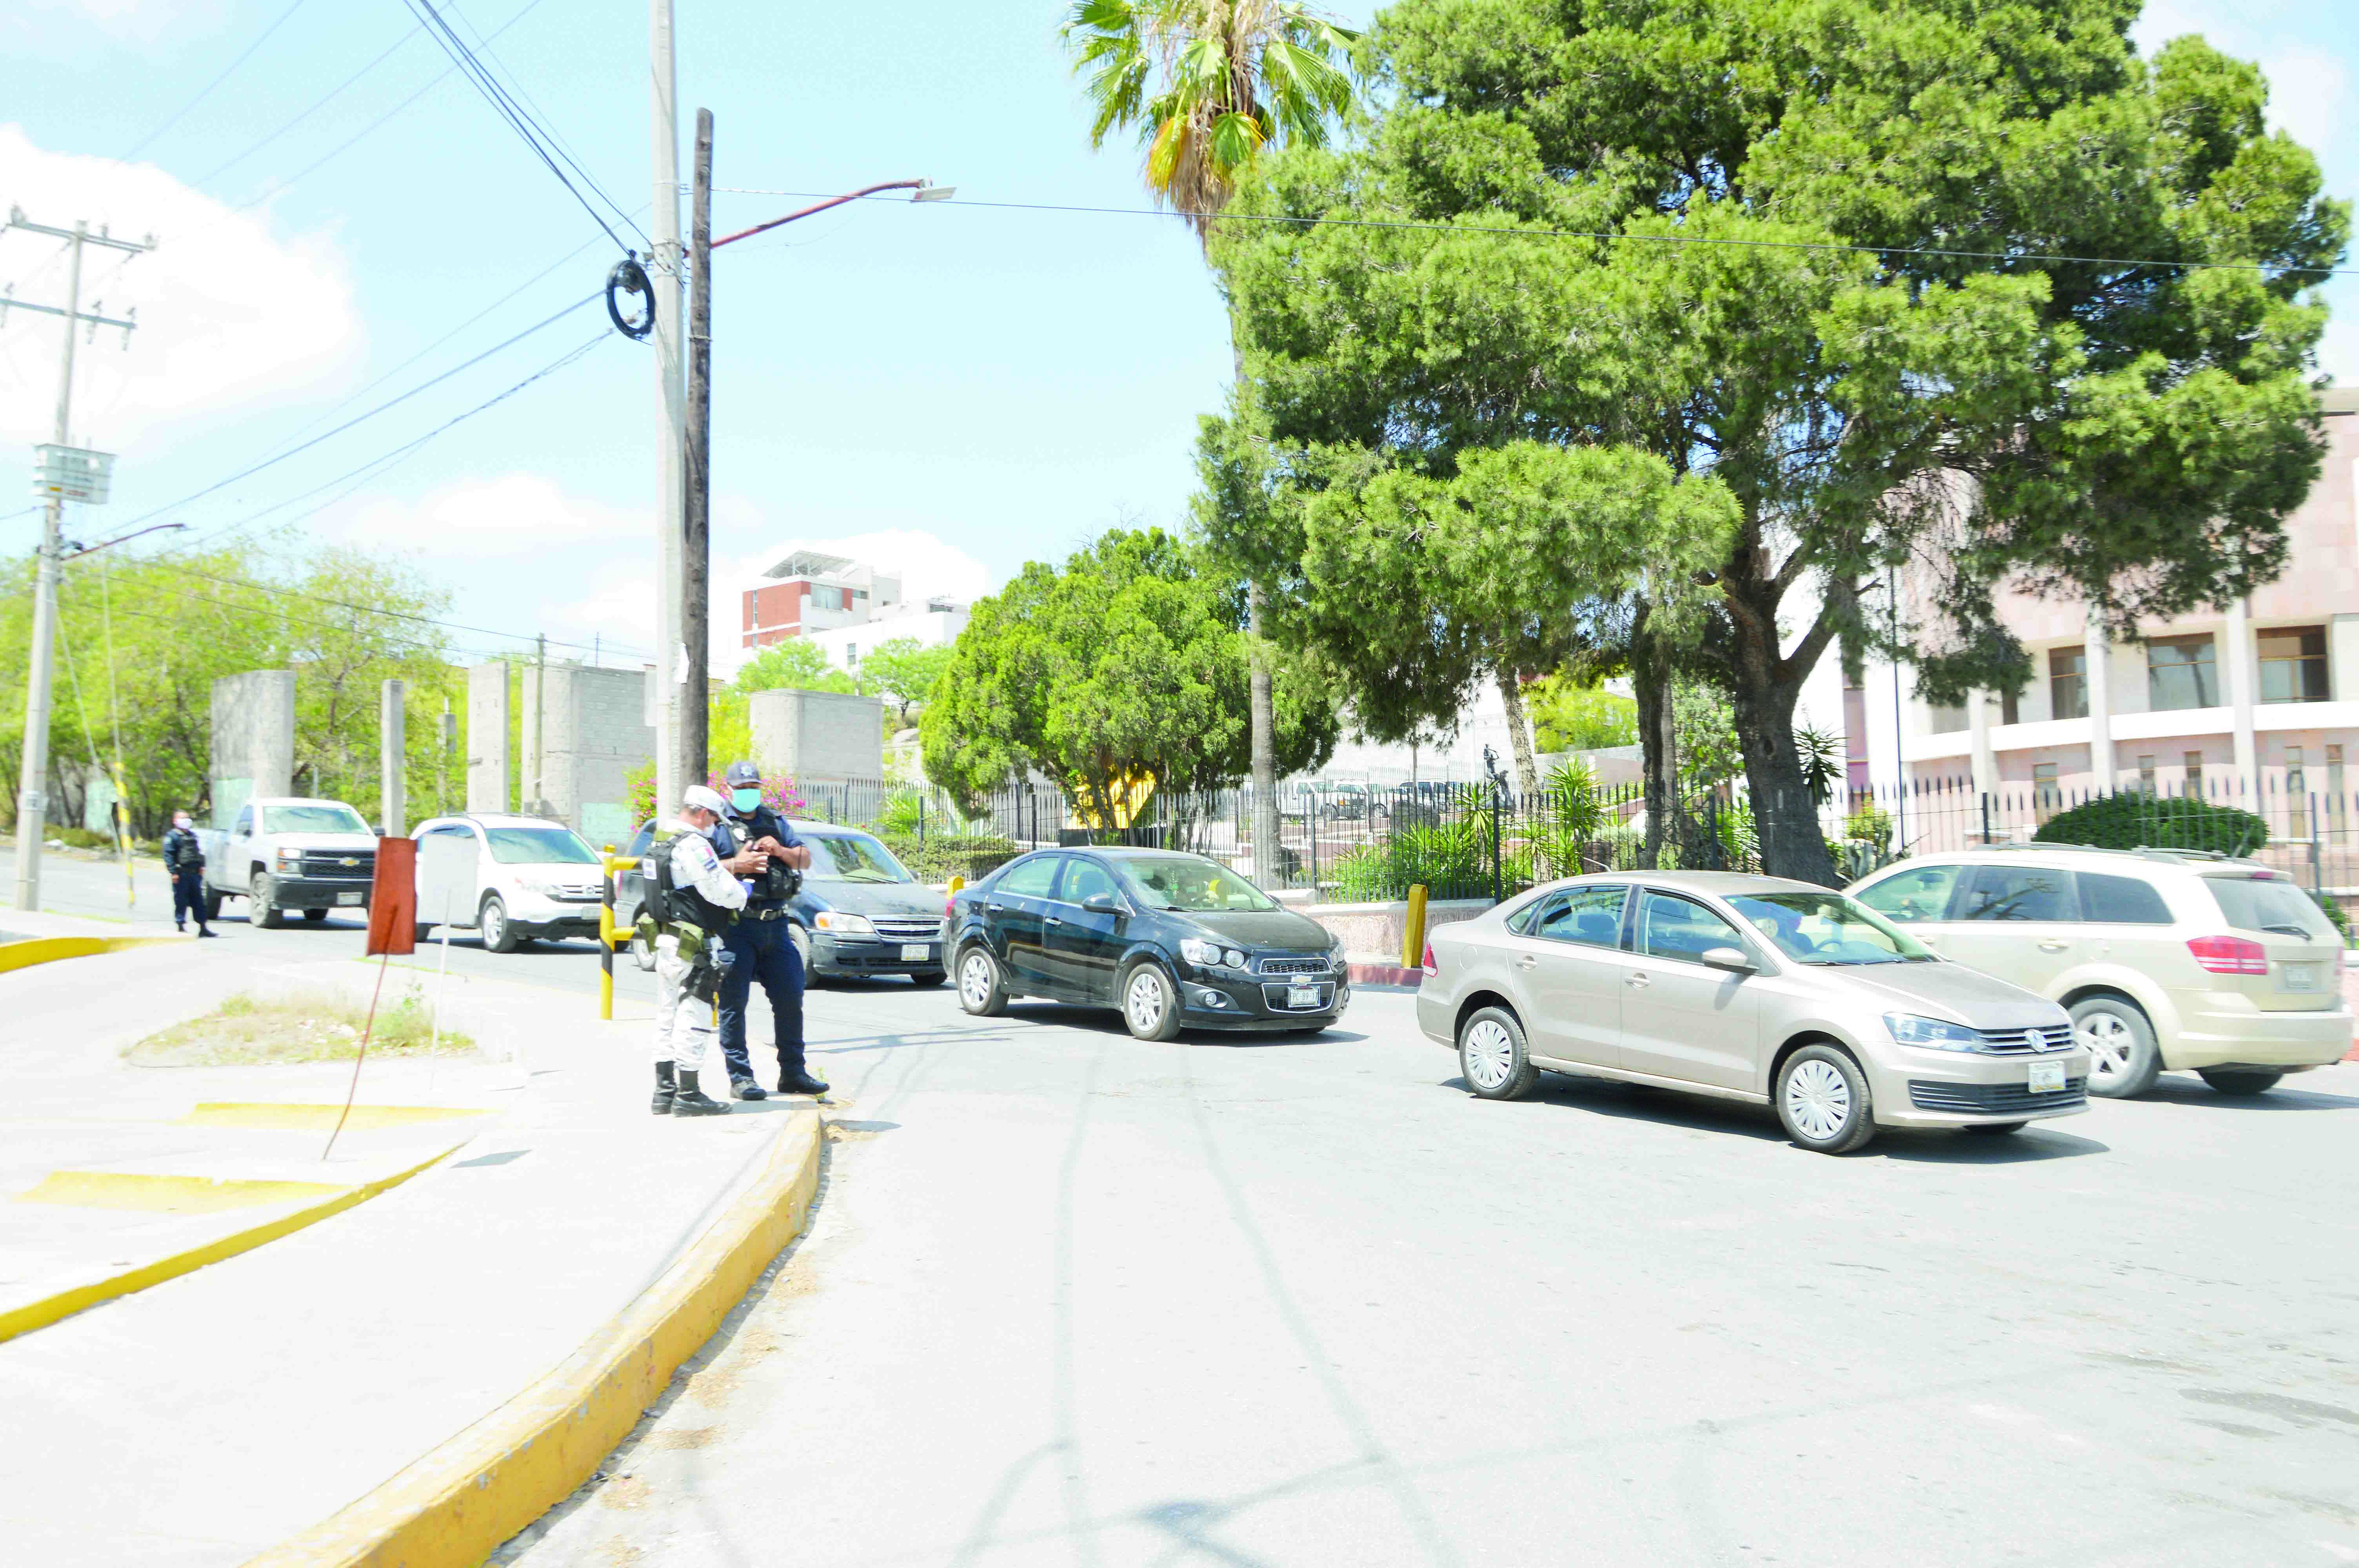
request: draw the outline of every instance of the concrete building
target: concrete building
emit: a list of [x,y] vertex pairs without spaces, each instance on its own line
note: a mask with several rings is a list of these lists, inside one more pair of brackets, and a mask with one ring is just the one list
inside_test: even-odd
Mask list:
[[2287,522],[2290,564],[2277,580],[2227,606],[2140,628],[2143,642],[2113,642],[2079,602],[2002,597],[2001,614],[2032,655],[2034,677],[2020,692],[1984,692],[1962,708],[1937,708],[1915,697],[1906,668],[1875,667],[1846,701],[1855,768],[1886,788],[1897,779],[2046,797],[2095,789],[2188,790],[2286,812],[2313,794],[2349,803],[2359,775],[2345,774],[2346,760],[2359,762],[2359,388],[2322,394],[2328,451],[2319,482]]
[[741,595],[741,646],[752,650],[787,639],[899,615],[903,609],[900,577],[850,559],[812,551],[797,551],[763,572],[769,584],[745,589]]
[[857,675],[862,659],[883,643],[908,638],[923,647],[944,646],[953,643],[971,620],[971,606],[947,598],[934,598],[895,615],[860,623],[807,632],[803,636],[821,646],[830,665]]
[[518,780],[524,810],[565,823],[594,844],[626,843],[637,825],[629,806],[628,773],[653,758],[656,734],[645,713],[647,678],[644,672],[549,664],[544,670],[528,665],[521,670],[521,735],[524,768]]

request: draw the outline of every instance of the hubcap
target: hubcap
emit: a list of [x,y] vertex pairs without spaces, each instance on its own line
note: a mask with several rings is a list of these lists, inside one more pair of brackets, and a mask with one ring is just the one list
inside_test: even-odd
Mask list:
[[973,1008],[979,1010],[986,1004],[990,993],[992,978],[989,960],[979,953],[970,955],[961,967],[961,991],[962,999]]
[[1462,1045],[1462,1065],[1470,1080],[1483,1089],[1495,1089],[1506,1084],[1513,1066],[1513,1042],[1503,1025],[1495,1020],[1483,1019],[1469,1029]]
[[483,918],[483,935],[487,942],[495,943],[501,939],[505,922],[503,906],[495,900],[486,905]]
[[2128,1025],[2118,1015],[2096,1011],[2082,1019],[2075,1027],[2076,1039],[2092,1055],[2092,1074],[2102,1080],[2123,1076],[2129,1069],[2136,1042]]
[[1831,1064],[1814,1058],[1800,1065],[1788,1076],[1785,1095],[1785,1108],[1792,1123],[1809,1138],[1825,1141],[1839,1132],[1849,1119],[1853,1108],[1851,1089],[1843,1074]]
[[1166,1003],[1161,975],[1152,968],[1142,968],[1134,978],[1126,990],[1126,1009],[1128,1019],[1135,1028],[1142,1032],[1151,1032],[1158,1025],[1164,1014]]

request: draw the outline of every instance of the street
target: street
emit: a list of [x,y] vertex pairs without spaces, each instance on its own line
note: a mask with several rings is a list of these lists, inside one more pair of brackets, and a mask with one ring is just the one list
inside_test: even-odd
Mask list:
[[811,1061],[839,1088],[815,1227],[696,1359],[597,1480],[499,1554],[522,1564],[1768,1563],[2283,1564],[2359,1561],[2359,1358],[2347,1343],[2359,1278],[2349,1218],[2359,1065],[2339,1065],[2241,1104],[2174,1074],[2154,1093],[1998,1141],[1888,1131],[1860,1156],[1830,1160],[1789,1146],[1766,1110],[1555,1076],[1527,1103],[1479,1103],[1460,1087],[1455,1057],[1416,1034],[1408,995],[1363,993],[1344,1027],[1315,1040],[1130,1040],[1112,1017],[1026,1003],[997,1022],[965,1018],[950,994],[877,986],[814,996]]

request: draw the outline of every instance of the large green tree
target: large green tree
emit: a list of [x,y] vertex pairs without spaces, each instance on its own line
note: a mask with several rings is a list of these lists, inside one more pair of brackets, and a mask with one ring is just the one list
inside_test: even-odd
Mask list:
[[[2264,124],[2261,75],[2189,38],[2141,60],[2126,38],[2136,0],[1403,0],[1381,17],[1365,59],[1384,87],[1359,147],[1275,158],[1234,210],[1303,222],[1227,225],[1216,241],[1260,408],[1279,448],[1361,448],[1397,466],[1514,437],[1562,445],[1633,445],[1727,486],[1738,520],[1710,575],[1712,635],[1693,652],[1730,697],[1767,867],[1823,881],[1833,875],[1793,735],[1802,682],[1841,640],[1911,658],[1929,697],[2022,681],[2028,663],[1991,609],[2002,585],[2087,595],[2122,627],[2236,595],[2282,568],[2282,518],[2307,491],[2320,461],[2310,357],[2324,319],[2310,288],[2343,253],[2347,210],[2321,197],[2315,160]],[[1897,622],[1861,604],[1891,572],[1920,611]]]
[[[930,780],[971,803],[1035,770],[1058,781],[1101,824],[1113,824],[1141,785],[1191,794],[1234,785],[1251,765],[1244,704],[1249,666],[1240,596],[1193,548],[1158,530],[1109,532],[1058,568],[1032,562],[1001,592],[979,601],[920,719],[925,767]],[[1278,753],[1289,772],[1316,766],[1331,753],[1335,734],[1332,709],[1314,683],[1281,669],[1277,705]]]

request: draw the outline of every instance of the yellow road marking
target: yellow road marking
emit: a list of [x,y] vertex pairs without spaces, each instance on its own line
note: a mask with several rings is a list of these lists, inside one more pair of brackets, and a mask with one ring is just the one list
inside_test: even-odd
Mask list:
[[287,1181],[218,1179],[198,1176],[88,1171],[58,1171],[49,1173],[38,1184],[15,1197],[16,1202],[168,1213],[198,1214],[323,1197],[347,1191],[346,1184]]
[[[332,1104],[299,1104],[271,1102],[207,1102],[199,1104],[180,1121],[186,1125],[325,1130],[335,1127],[343,1107]],[[489,1109],[421,1106],[355,1105],[344,1125],[347,1130],[387,1128],[490,1115]]]

